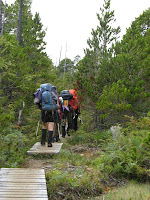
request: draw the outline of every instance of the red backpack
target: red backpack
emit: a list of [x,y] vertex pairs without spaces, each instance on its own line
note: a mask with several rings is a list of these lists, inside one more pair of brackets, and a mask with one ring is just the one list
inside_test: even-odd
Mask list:
[[78,108],[78,101],[77,94],[76,90],[72,89],[68,91],[73,95],[73,101],[69,101],[71,102],[69,103],[71,107],[75,110]]

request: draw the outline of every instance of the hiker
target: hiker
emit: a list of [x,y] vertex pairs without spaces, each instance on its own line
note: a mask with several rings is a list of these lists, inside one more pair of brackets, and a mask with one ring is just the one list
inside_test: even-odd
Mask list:
[[81,113],[80,112],[80,106],[78,102],[78,106],[77,109],[74,110],[73,124],[73,128],[76,132],[78,128],[78,123],[77,122],[78,118]]
[[62,107],[61,102],[58,97],[58,103],[60,108],[57,110],[56,115],[56,119],[54,125],[54,137],[56,138],[56,142],[58,142],[60,140],[61,128],[60,129],[61,125],[61,120],[63,115],[62,111]]
[[[61,139],[59,137],[60,133],[59,118],[59,110],[61,109],[58,109],[54,114],[54,124],[53,135],[52,140],[53,142],[57,142]],[[57,102],[59,106],[59,100],[57,92],[57,90],[56,86],[52,86],[52,90],[51,91],[55,93],[56,96],[57,94],[58,102]]]
[[41,115],[42,121],[42,134],[41,141],[41,145],[44,146],[46,141],[46,137],[47,127],[48,129],[48,147],[52,147],[52,139],[53,135],[54,123],[54,112],[50,111],[42,111],[42,117]]
[[62,137],[65,137],[66,133],[66,122],[68,122],[67,132],[68,136],[70,136],[69,131],[70,129],[74,129],[73,126],[73,119],[75,115],[75,111],[77,108],[78,101],[76,91],[72,89],[73,90],[63,90],[60,94],[59,96],[63,98],[63,102],[62,109],[63,113],[62,122]]
[[73,100],[71,106],[73,110],[73,114],[72,127],[73,130],[77,131],[77,120],[80,113],[81,115],[80,110],[80,105],[77,97],[77,93],[75,89],[72,89],[68,91],[73,95]]
[[41,84],[39,89],[37,89],[36,93],[33,94],[35,98],[34,99],[34,103],[38,105],[38,106],[41,110],[42,128],[42,134],[41,141],[41,145],[44,146],[46,141],[47,130],[48,128],[48,147],[52,147],[52,140],[54,127],[54,123],[56,114],[56,110],[60,107],[59,106],[57,103],[58,99],[58,95],[56,95],[56,94],[52,87],[50,83],[44,83],[46,84]]
[[[64,108],[63,112],[62,123],[62,137],[65,137],[66,133],[69,137],[70,136],[69,132],[71,128],[72,130],[73,115],[73,111],[70,107],[69,105],[68,108],[69,106],[69,110],[68,110]],[[66,129],[66,123],[68,123],[67,130]]]

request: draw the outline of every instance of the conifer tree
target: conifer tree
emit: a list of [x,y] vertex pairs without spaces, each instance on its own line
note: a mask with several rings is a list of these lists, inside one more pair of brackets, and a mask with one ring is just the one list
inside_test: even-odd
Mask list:
[[[150,109],[149,98],[149,88],[150,62],[149,58],[150,32],[150,25],[149,21],[150,15],[150,9],[148,9],[134,21],[132,22],[131,27],[129,27],[121,42],[116,44],[115,49],[115,56],[110,59],[111,68],[109,73],[112,81],[103,88],[103,95],[100,96],[100,100],[97,103],[97,108],[102,112],[101,116],[109,122],[113,120],[115,122],[122,122],[124,114],[140,116],[147,113]],[[98,78],[102,77],[107,78],[105,71],[101,71]]]
[[[94,114],[96,118],[95,123],[97,128],[101,123],[99,117],[100,113],[99,112],[95,106],[97,101],[98,103],[99,99],[99,98],[102,93],[103,86],[103,81],[100,80],[104,78],[105,77],[100,77],[99,75],[101,71],[105,71],[105,74],[109,73],[110,69],[110,67],[109,62],[114,50],[113,49],[113,42],[115,43],[118,37],[118,33],[120,32],[120,27],[114,28],[112,26],[115,21],[114,15],[114,11],[111,11],[110,6],[111,0],[104,0],[104,3],[102,8],[100,8],[100,13],[97,14],[97,16],[99,24],[96,29],[97,30],[92,29],[92,38],[87,40],[87,42],[89,46],[90,47],[85,50],[85,56],[83,60],[79,62],[78,69],[79,71],[78,76],[78,82],[77,86],[80,86],[79,90],[83,90],[86,91],[86,94],[90,100],[92,106],[90,109],[94,109]],[[83,77],[83,73],[84,71],[84,75]],[[107,84],[109,81],[108,79]]]
[[103,8],[100,8],[100,13],[97,13],[97,17],[99,22],[99,24],[96,29],[97,30],[92,29],[92,39],[88,39],[87,43],[88,43],[90,50],[93,50],[96,55],[99,64],[104,59],[108,59],[112,54],[112,45],[111,47],[112,42],[116,42],[116,41],[118,38],[118,34],[120,31],[120,27],[114,28],[112,26],[115,21],[116,21],[114,17],[114,11],[112,11],[110,10],[110,6],[111,0],[104,0]]

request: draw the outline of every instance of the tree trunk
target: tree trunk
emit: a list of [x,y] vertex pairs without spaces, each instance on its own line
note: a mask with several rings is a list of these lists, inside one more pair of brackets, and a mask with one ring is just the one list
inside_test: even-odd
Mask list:
[[22,26],[22,14],[23,4],[23,0],[20,0],[20,5],[19,14],[18,27],[18,32],[17,37],[19,45],[21,46],[21,40]]
[[2,35],[2,0],[0,0],[0,35]]

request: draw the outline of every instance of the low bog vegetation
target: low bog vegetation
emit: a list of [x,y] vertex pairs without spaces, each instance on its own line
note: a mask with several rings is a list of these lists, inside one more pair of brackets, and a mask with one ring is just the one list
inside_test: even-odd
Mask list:
[[[70,199],[69,196],[73,199],[95,199],[95,197],[106,193],[105,199],[110,199],[109,197],[112,193],[107,193],[112,188],[127,185],[128,181],[134,180],[140,183],[145,182],[149,185],[150,177],[150,121],[149,117],[145,117],[138,120],[132,118],[126,127],[124,128],[120,126],[119,131],[117,129],[117,134],[113,134],[111,129],[101,132],[102,133],[94,132],[89,134],[84,132],[81,127],[78,132],[74,133],[72,132],[73,137],[71,139],[67,139],[67,143],[63,147],[59,155],[52,158],[58,161],[53,170],[47,171],[46,178],[47,176],[48,193],[50,199]],[[133,186],[125,187],[118,191],[118,190],[112,195],[112,199],[117,199],[117,195],[121,195],[123,191],[132,189],[134,186],[134,189],[126,199],[131,199],[136,191],[137,199],[148,198],[148,188],[143,185],[139,185],[140,189],[136,188],[136,182]],[[90,156],[86,156],[85,151],[91,152]],[[144,123],[148,124],[142,127],[139,125]],[[145,193],[139,192],[145,188]],[[96,156],[93,154],[95,149]]]

